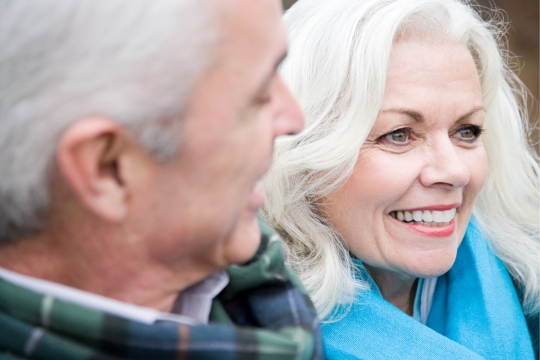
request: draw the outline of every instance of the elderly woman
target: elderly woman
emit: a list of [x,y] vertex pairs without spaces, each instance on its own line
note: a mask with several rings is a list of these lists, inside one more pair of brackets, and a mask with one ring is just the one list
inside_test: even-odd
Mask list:
[[265,181],[268,197],[263,216],[280,232],[288,247],[288,258],[302,279],[325,323],[323,331],[328,358],[397,359],[533,359],[537,356],[540,283],[538,215],[539,200],[537,156],[527,144],[526,91],[507,65],[500,27],[483,21],[470,5],[450,0],[300,0],[285,16],[290,32],[290,52],[281,73],[300,101],[306,113],[306,131],[277,143],[275,164]]

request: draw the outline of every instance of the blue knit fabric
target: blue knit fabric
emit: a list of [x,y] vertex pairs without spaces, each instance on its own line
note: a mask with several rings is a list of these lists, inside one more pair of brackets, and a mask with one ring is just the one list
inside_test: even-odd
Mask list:
[[[439,277],[426,326],[413,319],[382,298],[380,292],[359,261],[357,275],[371,282],[372,290],[361,293],[346,315],[341,320],[323,325],[323,337],[325,344],[325,352],[328,359],[454,359],[521,359],[526,360],[535,358],[527,324],[517,295],[510,276],[503,263],[491,251],[474,217],[469,224],[465,237],[460,247],[453,267],[445,274]],[[338,308],[338,313],[347,310]]]

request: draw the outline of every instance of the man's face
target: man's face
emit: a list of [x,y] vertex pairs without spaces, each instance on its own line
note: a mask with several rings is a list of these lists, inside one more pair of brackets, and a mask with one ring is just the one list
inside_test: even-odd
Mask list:
[[148,248],[153,257],[174,267],[179,258],[188,256],[193,266],[204,272],[216,271],[232,264],[245,262],[253,255],[260,243],[256,214],[265,197],[259,182],[271,165],[274,140],[279,135],[295,133],[303,128],[303,114],[275,70],[286,53],[286,30],[281,19],[281,3],[277,0],[234,0],[220,3],[222,17],[217,62],[202,78],[195,87],[190,104],[182,119],[181,140],[177,159],[164,164],[158,164],[145,186],[145,201],[139,205],[147,210],[141,221],[141,229],[149,239]]

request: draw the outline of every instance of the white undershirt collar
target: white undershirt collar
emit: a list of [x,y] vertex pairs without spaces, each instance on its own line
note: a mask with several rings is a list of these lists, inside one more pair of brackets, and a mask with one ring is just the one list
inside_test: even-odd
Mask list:
[[24,275],[0,268],[0,277],[7,281],[35,292],[49,296],[52,300],[57,299],[125,318],[148,324],[153,324],[158,321],[171,321],[186,324],[204,324],[208,321],[212,300],[229,283],[229,277],[225,271],[215,273],[199,283],[192,286],[180,293],[173,308],[173,313],[163,313],[157,310],[116,300],[60,284]]
[[419,278],[414,303],[413,309],[413,313],[412,317],[420,322],[426,326],[428,316],[431,308],[434,293],[437,282],[437,277],[433,278]]

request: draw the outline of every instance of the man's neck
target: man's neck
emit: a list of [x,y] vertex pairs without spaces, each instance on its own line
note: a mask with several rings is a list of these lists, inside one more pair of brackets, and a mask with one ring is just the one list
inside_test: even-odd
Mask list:
[[[181,265],[174,269],[170,269],[155,262],[146,253],[135,246],[130,250],[125,247],[120,249],[116,246],[112,235],[108,237],[108,242],[95,240],[108,236],[94,231],[93,236],[84,238],[84,233],[79,233],[77,244],[88,244],[79,248],[62,235],[55,236],[45,232],[31,238],[20,239],[13,243],[2,245],[0,249],[0,267],[25,275],[57,283],[114,299],[167,312],[171,310],[179,292],[203,279],[204,274],[182,269]],[[98,246],[106,244],[102,249]]]

